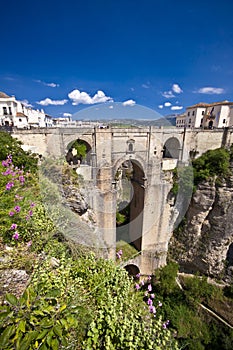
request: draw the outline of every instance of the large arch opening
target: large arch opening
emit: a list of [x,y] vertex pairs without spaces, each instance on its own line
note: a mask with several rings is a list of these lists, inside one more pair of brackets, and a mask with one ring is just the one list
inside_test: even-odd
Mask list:
[[115,179],[117,194],[116,217],[116,241],[125,241],[131,245],[139,251],[141,251],[143,220],[143,216],[145,189],[144,183],[145,181],[145,175],[143,169],[136,160],[129,160],[122,163],[117,170],[115,175]]
[[168,158],[179,159],[180,149],[180,143],[178,139],[174,137],[171,137],[165,142],[164,147],[163,154],[163,158]]
[[84,140],[80,139],[76,139],[78,140],[71,141],[68,145],[67,147],[66,160],[70,165],[78,165],[82,164],[91,165],[91,147],[89,143]]

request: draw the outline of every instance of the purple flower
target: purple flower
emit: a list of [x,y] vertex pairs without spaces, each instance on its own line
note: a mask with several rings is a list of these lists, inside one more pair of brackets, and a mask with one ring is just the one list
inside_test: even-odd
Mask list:
[[156,309],[155,306],[150,305],[149,308],[150,313],[156,314],[154,313],[156,313]]
[[27,243],[27,247],[30,247],[32,244],[32,240],[31,240]]
[[144,280],[142,280],[141,283],[142,287],[144,284]]
[[15,213],[12,211],[10,211],[9,214],[9,216],[13,216]]
[[7,167],[8,166],[8,162],[5,160],[2,161],[2,166]]
[[29,216],[28,215],[25,217],[26,221],[30,220],[29,219]]
[[148,291],[151,292],[152,290],[152,285],[150,283],[148,286]]
[[147,302],[148,305],[151,306],[153,305],[153,303],[152,299],[149,298]]
[[160,308],[162,305],[162,304],[159,300],[158,305]]
[[139,272],[136,276],[136,278],[140,278],[140,274]]
[[25,181],[25,179],[23,175],[21,175],[20,177],[19,175],[19,180],[22,185]]
[[152,293],[150,296],[153,300],[155,298],[155,294]]
[[29,216],[32,216],[33,215],[33,211],[31,210],[29,210]]
[[19,236],[19,233],[16,231],[12,237],[13,238],[16,240],[18,240]]
[[17,224],[13,223],[11,226],[11,230],[15,230],[17,228]]
[[168,319],[167,321],[163,323],[162,327],[165,329],[166,329],[170,322]]
[[35,203],[33,201],[30,205],[31,208],[35,206]]
[[139,284],[135,284],[136,291],[137,290],[141,289],[140,288],[140,285]]
[[117,258],[120,259],[123,253],[122,250],[119,250],[116,254]]
[[6,186],[6,190],[10,190],[14,185],[15,184],[11,181],[12,182],[8,182]]
[[18,213],[20,212],[21,208],[20,206],[15,206],[14,210]]
[[151,281],[151,276],[148,276],[148,281]]

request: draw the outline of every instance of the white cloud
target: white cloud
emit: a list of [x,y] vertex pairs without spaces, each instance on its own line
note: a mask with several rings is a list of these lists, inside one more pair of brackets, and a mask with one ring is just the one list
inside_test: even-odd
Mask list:
[[163,105],[159,105],[158,108],[163,109]]
[[179,110],[183,109],[183,106],[173,106],[172,105],[171,110]]
[[197,93],[208,94],[220,94],[224,93],[224,89],[223,88],[207,87],[203,87],[196,91]]
[[137,103],[133,100],[131,99],[126,101],[125,101],[121,104],[124,106],[133,106]]
[[67,103],[69,101],[65,99],[61,100],[52,100],[49,98],[45,98],[47,99],[42,100],[36,103],[43,106],[54,105],[63,105]]
[[163,97],[167,98],[171,98],[175,97],[175,96],[171,90],[169,91],[164,91],[162,94]]
[[135,90],[132,86],[130,89],[131,91],[135,91]]
[[109,109],[113,109],[114,108],[111,104],[111,106],[109,106]]
[[172,104],[169,102],[165,102],[164,105],[166,107],[170,107]]
[[70,113],[65,113],[67,112],[63,113],[63,117],[72,117],[72,114]]
[[183,91],[178,84],[173,84],[172,87],[173,92],[177,93],[178,94],[182,93]]
[[59,87],[59,84],[53,83],[44,83],[44,85],[55,88],[55,87]]
[[98,92],[93,96],[92,101],[93,104],[98,103],[103,103],[109,101],[113,101],[113,100],[111,97],[107,97],[103,91],[99,90],[100,91],[96,91]]
[[103,103],[109,101],[109,102],[114,100],[110,97],[106,96],[104,92],[100,90],[92,97],[87,93],[85,92],[81,92],[77,89],[75,89],[68,94],[68,97],[72,100],[72,104],[74,105],[83,104],[90,104]]
[[142,84],[142,87],[146,89],[150,88],[151,87],[147,84]]
[[29,103],[30,102],[26,99],[25,99],[21,101],[18,101],[24,105],[24,106],[29,108],[33,107],[33,105]]
[[49,87],[56,88],[54,87],[59,87],[60,85],[56,83],[51,82],[53,83],[47,83],[43,81],[39,80],[33,80],[36,82],[44,85]]

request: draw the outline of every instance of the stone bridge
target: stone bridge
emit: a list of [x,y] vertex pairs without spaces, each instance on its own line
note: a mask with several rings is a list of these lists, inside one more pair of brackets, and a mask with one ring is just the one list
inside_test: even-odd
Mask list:
[[[182,204],[187,205],[188,201],[181,198],[174,198],[170,193],[172,186],[172,170],[176,167],[186,166],[189,162],[190,158],[201,154],[208,150],[218,148],[222,146],[229,147],[233,142],[233,128],[215,129],[215,130],[163,128],[152,127],[140,128],[112,128],[107,129],[87,128],[53,128],[26,130],[14,130],[12,136],[22,141],[25,149],[30,150],[46,157],[65,158],[71,143],[77,140],[83,140],[87,146],[88,154],[86,160],[86,164],[82,164],[78,170],[91,185],[92,193],[91,203],[97,218],[97,225],[106,245],[109,257],[115,259],[115,252],[116,240],[121,238],[133,244],[141,253],[129,263],[139,269],[142,274],[151,274],[156,268],[165,264],[168,246],[174,227],[178,222],[179,213],[184,214],[186,209]],[[119,168],[127,162],[131,164],[133,171],[131,183],[130,221],[127,227],[116,227],[117,194],[116,175]]]

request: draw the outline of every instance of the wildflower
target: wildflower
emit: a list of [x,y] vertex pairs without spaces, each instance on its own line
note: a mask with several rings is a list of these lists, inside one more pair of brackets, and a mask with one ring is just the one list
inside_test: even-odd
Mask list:
[[149,296],[153,299],[155,298],[155,294],[153,293]]
[[33,215],[33,211],[31,210],[29,210],[29,216],[32,216]]
[[18,213],[20,212],[21,208],[20,206],[15,206],[14,210]]
[[123,253],[122,250],[119,250],[116,254],[117,258],[120,259]]
[[16,212],[10,211],[9,213],[9,217],[10,215],[12,217],[15,213]]
[[32,240],[31,240],[27,243],[27,247],[30,247],[32,244]]
[[2,161],[2,166],[7,167],[8,166],[8,162],[5,160]]
[[13,223],[11,226],[11,230],[15,230],[17,228],[17,224]]
[[148,281],[151,281],[151,276],[148,276]]
[[166,329],[170,322],[168,319],[167,321],[163,323],[162,327],[165,329]]
[[151,313],[155,314],[156,313],[156,309],[155,306],[151,305],[149,307],[150,314]]
[[152,299],[149,298],[147,302],[148,305],[151,306],[153,305],[153,303]]
[[15,184],[11,181],[12,182],[8,182],[6,185],[6,190],[10,190],[14,185]]
[[142,287],[144,284],[144,280],[142,280],[141,283]]
[[152,285],[150,283],[148,286],[148,291],[151,292],[152,290]]
[[35,206],[35,203],[33,202],[31,202],[30,206],[31,208]]
[[143,294],[146,296],[148,296],[148,291],[147,291]]
[[141,289],[140,288],[140,285],[139,284],[135,284],[136,291],[137,290]]
[[137,275],[136,273],[136,278],[140,278],[140,273],[138,273]]
[[162,304],[159,300],[158,305],[160,308],[162,305]]
[[26,221],[30,220],[29,219],[29,216],[28,215],[25,217]]
[[12,237],[13,238],[16,240],[18,240],[19,236],[19,233],[16,231]]
[[25,179],[23,175],[20,175],[19,178],[20,183],[23,184],[25,181]]

